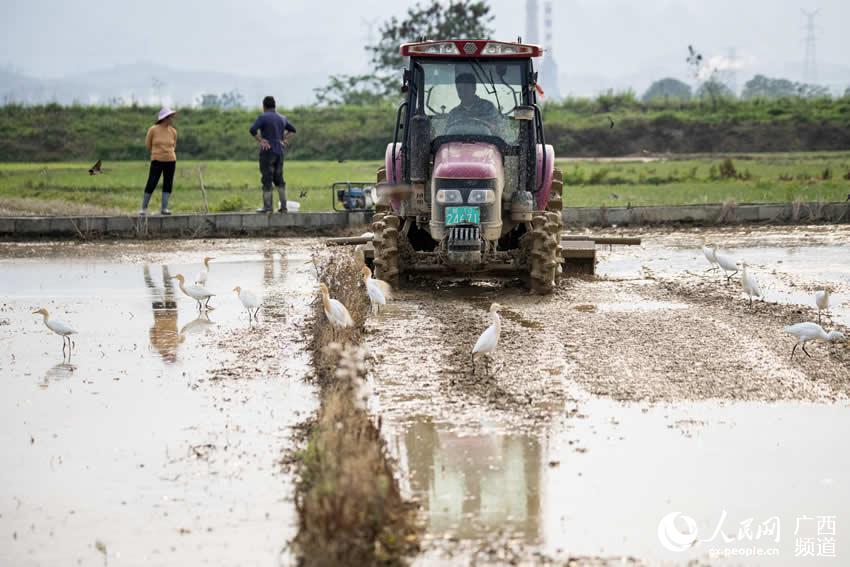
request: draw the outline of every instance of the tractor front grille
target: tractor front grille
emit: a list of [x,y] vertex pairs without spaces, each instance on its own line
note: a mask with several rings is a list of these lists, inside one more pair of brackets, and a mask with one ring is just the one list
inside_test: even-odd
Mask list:
[[450,227],[448,233],[448,241],[447,246],[449,251],[475,251],[477,252],[481,250],[481,234],[479,226],[458,226],[456,227]]

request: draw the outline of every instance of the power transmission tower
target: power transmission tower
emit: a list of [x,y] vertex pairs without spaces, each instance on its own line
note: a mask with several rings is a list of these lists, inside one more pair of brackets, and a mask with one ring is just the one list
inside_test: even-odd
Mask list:
[[817,84],[816,41],[816,34],[815,17],[820,10],[809,11],[801,10],[806,19],[805,32],[805,48],[803,66],[803,82],[807,84]]
[[[365,47],[367,51],[375,45],[375,29],[380,19],[376,18],[369,19],[367,18],[361,18],[361,28],[365,30]],[[368,59],[365,64],[365,69],[367,70],[371,68],[371,63]]]
[[735,47],[731,47],[728,52],[728,68],[725,79],[725,83],[733,93],[737,96],[738,92],[737,81],[737,67],[738,63],[737,58],[737,51]]

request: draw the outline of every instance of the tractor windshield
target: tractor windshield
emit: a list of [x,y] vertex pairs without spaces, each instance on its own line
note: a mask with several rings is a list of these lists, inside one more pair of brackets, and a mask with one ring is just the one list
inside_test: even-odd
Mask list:
[[476,60],[452,61],[423,60],[419,61],[422,71],[425,112],[430,118],[432,128],[431,137],[475,135],[496,136],[511,146],[518,143],[519,125],[512,117],[515,108],[524,105],[523,82],[526,66],[525,60],[480,61]]

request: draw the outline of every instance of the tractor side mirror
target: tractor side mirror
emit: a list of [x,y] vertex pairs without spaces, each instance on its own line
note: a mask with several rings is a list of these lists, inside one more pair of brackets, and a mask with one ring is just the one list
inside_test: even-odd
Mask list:
[[514,111],[511,117],[512,119],[516,120],[533,121],[535,117],[535,111],[534,107],[530,106],[517,106]]

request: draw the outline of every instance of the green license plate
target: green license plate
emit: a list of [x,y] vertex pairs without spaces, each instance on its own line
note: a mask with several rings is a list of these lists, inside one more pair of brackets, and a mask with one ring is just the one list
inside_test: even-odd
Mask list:
[[468,224],[479,224],[480,220],[480,207],[446,207],[445,214],[445,225]]

